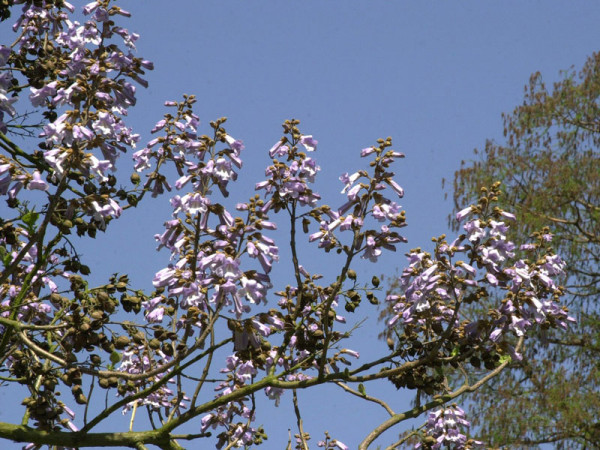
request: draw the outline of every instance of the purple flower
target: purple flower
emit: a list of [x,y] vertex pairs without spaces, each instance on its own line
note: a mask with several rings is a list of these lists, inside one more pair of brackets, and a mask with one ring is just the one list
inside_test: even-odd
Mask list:
[[476,272],[476,269],[468,264],[464,262],[461,261],[457,263],[458,264],[456,265],[461,267],[472,276],[475,276]]
[[171,285],[176,283],[175,274],[175,269],[170,265],[169,267],[161,269],[160,271],[155,274],[153,281],[153,285],[156,287],[162,287]]
[[55,81],[46,85],[39,89],[33,88],[35,87],[30,87],[31,94],[29,96],[32,106],[37,107],[43,105],[46,100],[47,96],[54,96],[56,93],[56,88],[57,82]]
[[108,179],[106,174],[109,169],[113,169],[111,162],[107,160],[98,160],[95,156],[91,155],[88,158],[87,162],[89,165],[88,170],[91,175],[95,175],[102,181],[107,181]]
[[495,275],[491,274],[492,273],[487,273],[486,275],[486,279],[489,283],[490,285],[494,286],[498,286],[499,282]]
[[537,245],[529,243],[527,244],[522,244],[519,248],[521,249],[519,250],[524,250],[528,251],[531,250],[535,250],[536,246]]
[[510,220],[515,221],[516,221],[516,216],[514,214],[504,211],[502,211],[501,214],[504,218],[505,217]]
[[389,202],[391,203],[376,204],[373,208],[372,214],[375,219],[381,222],[386,220],[386,219],[391,221],[396,219],[400,217],[401,210],[399,205],[394,202]]
[[403,188],[399,185],[392,179],[388,179],[387,182],[390,186],[397,194],[401,199],[404,195],[404,191]]
[[226,135],[225,138],[226,141],[232,149],[240,151],[244,148],[242,141],[238,140],[229,135]]
[[150,323],[154,323],[162,321],[165,310],[163,306],[158,306],[162,300],[162,297],[158,296],[151,299],[142,303],[142,307],[146,310],[146,320]]
[[361,157],[365,157],[369,155],[370,154],[374,153],[376,151],[375,147],[369,147],[361,150]]
[[342,353],[348,354],[358,359],[360,356],[359,352],[358,352],[354,350],[348,349],[342,349],[341,352]]
[[496,342],[500,337],[503,331],[501,328],[497,328],[493,330],[489,337],[489,338],[492,342]]
[[315,177],[318,171],[320,171],[320,167],[316,165],[316,161],[310,158],[305,158],[302,162],[302,164],[299,170],[298,176],[306,180],[307,182],[312,183],[315,181]]
[[271,158],[280,157],[287,155],[289,151],[289,147],[286,145],[280,140],[269,150],[269,155]]
[[99,205],[97,201],[92,201],[93,215],[94,219],[99,222],[104,223],[104,219],[108,217],[118,218],[121,214],[122,210],[120,206],[113,199],[109,198],[106,204],[102,206]]
[[379,256],[381,255],[382,251],[377,245],[376,241],[372,236],[368,236],[366,240],[366,245],[365,250],[362,256],[363,259],[368,259],[372,262],[377,262]]
[[229,162],[224,158],[220,158],[215,161],[213,174],[222,182],[225,182],[225,185],[230,179],[234,179],[238,176],[232,169],[230,160]]
[[543,266],[546,271],[547,271],[549,275],[559,275],[563,273],[563,270],[566,264],[560,257],[559,255],[554,255],[550,256],[545,256],[546,261]]
[[[427,421],[424,429],[427,434],[435,438],[436,442],[432,447],[434,449],[439,449],[445,446],[456,448],[463,448],[468,438],[462,433],[461,427],[469,428],[470,424],[465,418],[465,414],[463,410],[455,405],[445,408],[443,407],[435,411],[429,412]],[[422,444],[418,443],[416,448],[420,448]]]
[[264,391],[268,398],[272,400],[275,400],[275,406],[277,407],[279,406],[281,397],[284,392],[284,390],[283,389],[269,386]]
[[3,67],[6,63],[11,53],[11,51],[10,47],[4,45],[0,45],[0,67]]
[[522,336],[526,333],[527,329],[531,327],[531,322],[524,318],[515,316],[516,315],[511,315],[511,323],[508,327],[513,330],[517,336]]
[[317,140],[313,139],[312,135],[308,135],[304,136],[303,134],[300,139],[300,143],[304,146],[307,151],[315,151],[317,146],[318,142]]
[[190,193],[183,196],[181,200],[180,208],[175,209],[174,214],[176,214],[181,210],[187,213],[194,215],[198,213],[206,213],[210,204],[210,200],[204,197],[198,193]]
[[460,222],[463,219],[467,216],[472,213],[472,209],[470,205],[469,207],[465,208],[457,213],[456,216],[456,220]]
[[478,218],[467,222],[463,227],[466,232],[468,233],[467,237],[470,242],[475,242],[482,239],[486,233],[485,229],[481,229],[481,222]]
[[26,188],[30,190],[41,190],[45,191],[48,189],[48,185],[45,181],[41,179],[41,175],[39,171],[35,170],[37,171],[34,171],[32,176],[33,178],[28,183]]
[[[67,118],[66,114],[62,114],[64,115],[59,116],[55,121],[44,126],[43,132],[40,135],[40,137],[45,137],[47,143],[58,144],[62,143],[62,142],[65,137],[65,130],[66,128],[64,123]],[[60,152],[61,150],[57,149],[55,150],[49,150],[45,152],[45,156],[51,152]],[[52,165],[50,161],[46,158],[47,162]]]
[[347,196],[350,202],[355,202],[357,198],[358,194],[358,193],[362,188],[363,187],[359,184],[358,184],[354,186],[347,192]]
[[357,179],[361,176],[361,172],[355,172],[354,174],[350,175],[346,172],[339,177],[340,181],[345,184],[345,186],[341,193],[346,193]]
[[503,239],[508,231],[508,226],[505,225],[504,222],[497,222],[491,219],[490,223],[491,227],[490,234],[491,236],[495,236]]
[[92,12],[99,6],[99,2],[98,1],[94,1],[87,4],[83,7],[83,12],[85,15],[89,15]]

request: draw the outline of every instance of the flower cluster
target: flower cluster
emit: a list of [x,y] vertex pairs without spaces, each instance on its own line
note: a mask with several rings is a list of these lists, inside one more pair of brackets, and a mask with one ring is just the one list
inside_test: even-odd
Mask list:
[[[498,367],[502,362],[521,359],[516,342],[534,326],[557,327],[565,328],[572,319],[558,302],[563,290],[557,281],[563,273],[564,264],[548,245],[552,238],[547,230],[533,235],[533,242],[522,245],[519,249],[508,237],[510,222],[516,220],[513,215],[491,205],[491,200],[501,194],[498,182],[489,189],[483,189],[484,194],[477,205],[466,208],[458,213],[457,220],[470,219],[463,225],[464,233],[450,243],[442,236],[434,238],[435,249],[432,254],[417,248],[408,253],[408,265],[403,271],[397,283],[398,293],[389,294],[387,298],[393,312],[387,326],[401,332],[397,347],[398,355],[409,360],[421,359],[427,362],[411,370],[389,377],[397,387],[419,388],[429,395],[439,391],[450,392],[444,373],[444,366],[455,366],[466,360],[478,370],[482,365],[490,371]],[[458,430],[458,425],[468,426],[461,409],[455,406],[428,414],[427,433],[435,438],[432,449],[448,444],[458,448],[466,448],[466,437]],[[464,305],[485,301],[490,305],[478,318],[464,313]]]
[[[478,448],[483,448],[483,443],[468,438],[463,432],[464,429],[470,427],[470,423],[465,419],[465,414],[463,410],[455,404],[447,407],[443,407],[428,413],[428,417],[424,431],[426,435],[425,442],[428,444],[426,448],[430,448],[436,450],[446,446],[457,449]],[[421,448],[424,444],[420,442],[414,448]]]
[[[119,217],[122,210],[119,202],[126,197],[115,188],[116,180],[113,174],[118,154],[134,146],[139,137],[122,121],[129,107],[136,105],[134,82],[147,86],[141,76],[153,64],[133,55],[136,35],[115,24],[115,17],[130,15],[107,0],[87,4],[82,11],[91,17],[83,24],[73,20],[74,6],[65,1],[17,1],[23,7],[13,27],[18,36],[12,46],[0,46],[0,130],[3,153],[0,157],[0,193],[15,214],[11,217],[7,210],[0,222],[0,257],[3,267],[0,288],[0,317],[32,327],[50,327],[48,333],[22,331],[18,338],[6,321],[0,328],[2,353],[11,345],[20,348],[22,361],[37,361],[50,340],[61,343],[51,346],[71,363],[78,361],[74,353],[99,347],[111,352],[115,346],[102,328],[115,308],[113,301],[104,291],[102,296],[90,294],[86,281],[77,274],[87,275],[91,270],[82,263],[73,245],[62,237],[76,229],[79,235],[95,236],[96,229],[104,229],[110,219]],[[76,403],[88,402],[81,390],[81,371],[63,362],[59,371],[39,364],[12,364],[12,356],[5,362],[16,379],[33,380],[31,386],[43,384],[43,390],[33,389],[31,400],[27,402],[28,414],[40,428],[50,430],[60,427],[74,429],[72,411],[54,397],[58,378],[70,386]],[[27,130],[41,128],[39,150],[28,152],[8,139],[10,133],[33,137]],[[38,212],[28,206],[31,196],[23,196],[22,188],[43,193],[48,202]],[[37,111],[18,116],[16,106],[26,102]],[[48,238],[47,225],[56,227],[55,237]],[[22,121],[17,128],[6,116]],[[61,295],[70,289],[72,298]],[[94,354],[93,364],[98,364],[99,356]]]
[[[499,219],[514,220],[514,216],[497,208],[482,208],[488,201],[484,196],[479,207],[470,207],[458,213],[457,219],[461,220],[477,211],[479,216],[465,223],[464,228],[465,232],[450,244],[442,237],[436,240],[436,247],[433,255],[418,249],[412,250],[408,255],[409,264],[404,270],[399,280],[400,293],[388,296],[387,301],[392,302],[395,315],[387,322],[390,327],[400,324],[408,334],[422,330],[430,330],[434,336],[447,336],[454,332],[472,345],[502,344],[504,335],[511,333],[521,337],[535,324],[547,324],[564,328],[571,319],[557,301],[563,290],[555,280],[563,273],[564,264],[559,256],[553,254],[547,244],[550,238],[547,232],[538,235],[538,242],[521,246],[528,258],[516,258],[516,245],[507,238],[509,223]],[[488,318],[470,321],[460,314],[460,304],[475,302],[490,296],[495,290],[501,292],[503,299],[500,305],[488,313]],[[509,345],[503,350],[511,352],[513,357],[519,357]],[[469,258],[468,262],[459,259],[460,253]],[[489,195],[497,195],[497,185]]]
[[[170,358],[159,350],[151,353],[143,346],[137,346],[123,352],[120,364],[117,370],[128,374],[139,375],[155,371],[169,362]],[[176,414],[180,414],[182,409],[187,407],[186,402],[190,400],[184,396],[180,397],[170,389],[163,383],[158,389],[154,389],[146,395],[128,403],[122,408],[122,413],[125,414],[133,408],[141,406],[146,406],[153,410],[157,411],[164,410],[168,416],[173,408]],[[165,371],[161,371],[156,375],[148,376],[141,378],[119,385],[118,389],[119,395],[125,396],[133,393],[137,393],[155,384],[165,375]]]
[[[202,427],[200,431],[204,432],[210,428],[224,427],[225,431],[219,434],[219,441],[216,446],[220,448],[225,442],[233,442],[236,447],[254,444],[255,436],[259,430],[249,425],[255,420],[254,408],[248,408],[243,401],[248,399],[243,398],[238,401],[229,403],[204,416],[201,421]],[[249,383],[258,372],[251,361],[244,361],[233,355],[226,358],[226,367],[220,371],[228,376],[226,380],[220,383],[215,389],[218,393],[217,398],[231,393]],[[236,417],[245,421],[235,422]]]
[[[27,76],[30,93],[28,99],[33,107],[46,109],[44,115],[48,120],[41,134],[44,165],[36,159],[37,169],[30,174],[25,172],[22,165],[12,165],[11,171],[16,184],[11,191],[12,196],[23,184],[30,189],[46,190],[48,186],[41,178],[43,171],[50,171],[53,183],[58,183],[65,175],[85,177],[86,183],[85,195],[71,200],[71,209],[82,208],[97,222],[104,226],[106,219],[119,217],[122,209],[114,198],[97,189],[97,183],[108,183],[119,153],[134,147],[139,138],[123,121],[128,109],[136,103],[134,81],[146,87],[148,83],[141,77],[146,69],[152,69],[152,64],[131,54],[138,36],[115,24],[113,19],[115,15],[129,16],[128,12],[117,6],[110,6],[108,1],[88,3],[83,9],[84,14],[91,15],[91,19],[82,24],[70,19],[68,12],[74,12],[73,6],[66,2],[57,7],[51,1],[33,5],[27,2],[13,29],[20,33],[14,49],[0,47],[0,67],[7,66],[0,79],[0,114],[7,113],[14,116],[13,103],[17,101],[20,87],[14,87],[11,73],[16,69]],[[37,66],[39,59],[29,59],[31,52],[44,55],[48,62],[44,68]],[[5,133],[7,127],[0,117],[0,126]],[[118,40],[125,44],[126,50],[119,47]]]
[[[238,210],[247,212],[248,218],[233,217],[223,206],[212,203],[210,195],[215,187],[226,196],[228,183],[238,177],[235,170],[242,166],[240,155],[244,145],[226,133],[222,125],[225,119],[214,122],[215,138],[197,135],[198,118],[191,110],[195,98],[187,96],[182,103],[168,102],[167,106],[178,107],[175,115],[168,115],[155,126],[153,132],[164,131],[166,135],[154,139],[143,149],[133,155],[138,172],[169,162],[173,163],[181,175],[175,184],[176,191],[189,190],[186,194],[172,196],[173,218],[165,223],[165,232],[155,236],[159,248],[170,249],[172,263],[155,274],[153,285],[161,292],[166,289],[170,297],[177,299],[177,307],[194,312],[180,319],[177,327],[184,327],[190,324],[202,328],[204,323],[200,317],[210,308],[230,307],[238,318],[250,311],[250,305],[266,302],[266,292],[270,285],[269,273],[273,262],[278,259],[278,250],[273,240],[263,234],[262,230],[274,229],[275,225],[268,220],[263,203],[254,197],[248,203],[238,205]],[[163,295],[158,295],[144,304],[147,321],[159,322],[163,321],[167,298]],[[155,195],[172,188],[157,171],[152,171],[146,183]],[[262,271],[243,271],[241,258],[244,254],[259,261]],[[221,142],[227,146],[217,151],[216,145]]]
[[[341,192],[347,196],[347,200],[335,211],[329,208],[316,209],[310,215],[319,221],[319,231],[309,235],[309,241],[319,241],[319,247],[323,248],[328,251],[334,248],[343,248],[333,231],[337,229],[341,232],[348,231],[355,233],[352,251],[361,253],[361,257],[372,262],[377,262],[378,258],[382,253],[382,249],[396,251],[395,245],[401,242],[406,242],[405,238],[391,229],[405,227],[405,213],[396,202],[387,198],[380,192],[389,187],[401,198],[404,194],[403,189],[393,180],[394,172],[389,172],[389,166],[397,159],[405,156],[401,153],[388,149],[391,145],[391,140],[379,140],[379,146],[366,148],[361,151],[362,158],[373,154],[376,158],[370,165],[374,167],[372,175],[362,169],[350,175],[346,172],[340,176],[340,181],[345,185]],[[365,221],[369,217],[380,223],[384,222],[379,229],[367,229],[363,231]]]
[[[265,174],[269,179],[256,184],[256,190],[265,189],[267,194],[272,196],[272,200],[265,205],[267,210],[272,207],[277,211],[290,199],[297,200],[301,206],[314,206],[321,196],[310,188],[309,183],[314,183],[316,175],[320,168],[312,158],[307,157],[305,153],[299,151],[297,145],[289,145],[288,139],[284,137],[270,149],[269,154],[273,160],[273,164],[266,169]],[[311,152],[315,151],[318,143],[311,135],[299,135],[297,141],[303,146],[306,151]],[[278,161],[277,157],[284,157],[290,164]]]
[[[266,303],[266,291],[270,286],[268,275],[274,261],[278,260],[278,247],[263,231],[276,229],[266,214],[286,211],[294,216],[300,207],[311,208],[308,216],[320,221],[324,215],[333,223],[329,229],[354,230],[356,242],[348,252],[350,258],[357,254],[374,255],[404,239],[389,228],[404,226],[404,213],[395,202],[387,199],[380,192],[387,186],[402,194],[387,168],[400,154],[387,149],[392,142],[382,141],[379,148],[363,152],[364,156],[375,154],[377,158],[373,178],[364,172],[352,177],[352,183],[362,176],[369,181],[364,193],[349,185],[349,201],[338,212],[316,204],[321,197],[310,188],[319,169],[315,161],[299,149],[314,153],[318,142],[311,136],[300,133],[294,120],[283,124],[287,134],[269,151],[274,163],[266,169],[267,180],[256,185],[256,190],[265,192],[264,200],[257,196],[237,205],[237,211],[247,212],[247,218],[233,217],[224,207],[212,204],[210,195],[215,187],[226,197],[228,183],[236,178],[235,168],[241,168],[240,152],[243,144],[230,136],[222,126],[225,118],[211,123],[215,136],[197,135],[198,120],[192,111],[194,97],[185,97],[183,102],[167,102],[167,106],[176,107],[176,113],[166,115],[152,131],[164,133],[133,155],[138,172],[149,171],[145,185],[156,195],[172,188],[157,170],[166,163],[173,163],[180,176],[174,187],[180,193],[172,197],[173,216],[165,225],[165,232],[155,236],[160,248],[168,248],[171,253],[171,263],[154,276],[155,295],[142,304],[148,322],[159,325],[168,317],[177,318],[176,327],[190,331],[190,326],[198,327],[201,336],[213,314],[219,314],[226,306],[235,317],[228,319],[228,328],[232,333],[234,353],[226,358],[226,380],[217,386],[217,398],[233,394],[251,383],[260,370],[268,372],[283,370],[282,379],[288,382],[312,379],[309,370],[324,370],[313,359],[314,350],[323,350],[322,339],[342,340],[342,334],[333,331],[329,318],[345,324],[345,318],[335,313],[341,293],[314,285],[317,276],[311,276],[301,265],[297,268],[306,281],[299,289],[290,287],[284,292],[279,292],[281,313],[274,310],[249,316],[250,306]],[[220,436],[221,440],[246,444],[256,438],[258,431],[250,425],[254,418],[253,410],[247,406],[245,398],[238,398],[203,417],[203,430],[219,427],[225,429]],[[340,372],[340,364],[349,365],[346,355],[358,358],[358,352],[342,348],[327,358],[328,370]],[[362,230],[363,221],[370,214],[376,222],[387,222],[380,230]],[[283,393],[279,387],[265,387],[265,394],[278,404]],[[283,346],[272,347],[267,338],[281,331],[285,333]],[[245,257],[258,260],[261,270],[244,270]],[[287,329],[282,318],[288,316]],[[309,241],[315,240],[314,234],[309,236]],[[352,208],[354,213],[345,215]]]

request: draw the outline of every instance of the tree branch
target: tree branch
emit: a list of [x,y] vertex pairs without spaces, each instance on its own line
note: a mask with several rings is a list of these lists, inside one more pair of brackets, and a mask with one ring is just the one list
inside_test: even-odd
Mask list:
[[[500,364],[497,368],[492,371],[472,385],[465,384],[454,392],[439,396],[434,396],[434,399],[426,404],[393,416],[389,419],[377,427],[363,440],[359,446],[359,450],[367,450],[368,446],[384,432],[398,423],[410,418],[414,418],[427,411],[444,404],[457,397],[465,393],[475,391],[489,380],[497,375],[511,363],[510,359]],[[518,352],[523,342],[523,337],[521,337],[516,347]]]

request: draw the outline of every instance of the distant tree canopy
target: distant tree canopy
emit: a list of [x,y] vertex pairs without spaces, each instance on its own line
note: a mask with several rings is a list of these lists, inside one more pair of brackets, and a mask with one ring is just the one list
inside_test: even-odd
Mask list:
[[[487,386],[473,395],[472,416],[479,426],[480,438],[495,445],[535,446],[544,443],[551,443],[562,448],[570,448],[574,445],[599,448],[600,434],[600,322],[599,314],[600,276],[600,54],[596,53],[589,58],[581,71],[567,70],[551,90],[546,86],[540,73],[533,74],[526,88],[523,104],[504,116],[506,142],[502,145],[490,140],[475,161],[463,162],[455,175],[453,190],[456,209],[480,197],[480,187],[500,179],[504,195],[499,198],[500,207],[516,212],[517,224],[511,229],[512,239],[523,241],[536,229],[547,226],[554,235],[552,243],[555,251],[567,261],[566,296],[565,301],[577,323],[570,326],[567,335],[550,330],[542,330],[535,338],[527,341],[522,362],[512,362],[513,370],[504,372]],[[486,309],[485,305],[477,304],[470,307]]]

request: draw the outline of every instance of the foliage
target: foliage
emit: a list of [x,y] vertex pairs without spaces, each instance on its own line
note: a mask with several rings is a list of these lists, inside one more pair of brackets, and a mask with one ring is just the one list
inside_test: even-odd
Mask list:
[[[103,446],[177,449],[187,441],[211,442],[219,448],[256,447],[268,437],[255,399],[264,394],[276,405],[291,397],[299,431],[287,446],[307,450],[310,434],[304,430],[298,398],[300,390],[328,384],[384,408],[391,418],[367,433],[359,448],[365,449],[385,431],[405,420],[427,413],[426,424],[402,436],[393,448],[415,441],[417,446],[467,448],[481,444],[468,437],[469,422],[454,399],[483,385],[519,357],[525,335],[535,328],[566,328],[567,312],[558,302],[563,290],[555,281],[564,266],[542,233],[523,247],[528,257],[517,258],[507,234],[513,215],[493,205],[500,193],[496,184],[458,216],[468,231],[450,244],[441,236],[432,255],[415,248],[400,279],[401,293],[387,298],[393,313],[389,325],[399,340],[388,351],[363,360],[351,349],[354,311],[377,304],[378,277],[362,282],[352,268],[360,258],[376,262],[383,251],[394,251],[404,240],[397,230],[405,226],[405,214],[393,199],[404,195],[390,168],[405,155],[392,150],[389,138],[361,151],[368,168],[341,175],[344,203],[336,209],[324,204],[312,186],[320,169],[312,155],[319,142],[301,131],[297,119],[283,123],[284,134],[268,152],[272,160],[252,197],[230,210],[224,200],[242,165],[243,144],[224,129],[225,117],[209,123],[210,131],[202,135],[193,94],[165,104],[167,112],[151,131],[157,136],[133,154],[133,174],[127,179],[120,176],[128,166],[117,157],[136,146],[141,137],[126,125],[127,111],[136,104],[136,84],[146,86],[145,73],[154,65],[134,54],[137,36],[116,23],[131,14],[106,0],[86,4],[83,25],[70,17],[75,8],[66,1],[20,1],[1,4],[1,17],[7,18],[14,3],[23,5],[16,18],[14,43],[0,47],[0,190],[6,202],[0,222],[0,359],[1,387],[22,394],[22,416],[18,423],[0,423],[0,437],[28,444],[26,448]],[[79,253],[80,242],[111,231],[113,221],[174,188],[171,214],[156,242],[169,253],[169,262],[153,276],[151,292],[132,285],[127,274],[118,273],[99,283]],[[368,393],[373,383],[380,381],[422,392],[429,398],[400,413]],[[287,229],[294,277],[274,290],[269,273],[279,258],[279,248],[271,234],[278,226]],[[297,247],[308,241],[323,260],[342,261],[335,277],[329,281],[300,262]],[[494,298],[492,292],[502,293],[503,300],[478,317],[463,314],[464,305]],[[464,372],[464,381],[455,384],[445,376],[450,367],[465,367],[466,362],[486,369],[476,373]],[[107,431],[106,418],[123,413],[130,415],[129,426]],[[327,433],[317,447],[345,449],[349,447]],[[141,410],[147,413],[146,431],[132,431]],[[32,106],[34,113],[18,114]]]
[[478,197],[478,187],[494,180],[502,180],[502,188],[506,195],[500,198],[500,206],[515,212],[518,221],[510,235],[515,240],[525,240],[534,230],[549,226],[554,234],[553,248],[565,258],[567,275],[565,301],[577,322],[567,333],[558,335],[551,330],[544,330],[525,346],[523,361],[512,364],[514,370],[505,372],[486,388],[476,394],[472,412],[485,438],[497,445],[533,445],[549,442],[566,449],[575,446],[596,446],[600,440],[600,367],[597,363],[600,349],[600,337],[598,300],[600,293],[600,158],[598,151],[600,140],[600,118],[598,100],[600,93],[600,53],[589,58],[580,72],[568,71],[549,91],[539,73],[534,74],[525,90],[524,102],[511,113],[504,116],[506,144],[487,142],[484,152],[473,162],[463,163],[454,180],[454,199],[457,207]]

